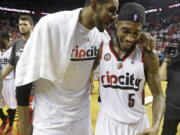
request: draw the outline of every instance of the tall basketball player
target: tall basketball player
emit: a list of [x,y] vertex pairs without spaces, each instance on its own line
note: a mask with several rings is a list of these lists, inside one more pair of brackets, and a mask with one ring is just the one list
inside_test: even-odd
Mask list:
[[[115,26],[117,30],[115,35],[112,40],[108,42],[101,46],[100,53],[100,90],[101,106],[96,126],[96,130],[95,135],[157,135],[162,117],[164,112],[165,105],[160,82],[158,68],[158,56],[154,51],[150,52],[138,45],[137,41],[139,40],[141,33],[143,25],[145,22],[145,12],[144,8],[140,5],[136,3],[131,2],[124,5],[121,9],[118,15],[118,21],[115,22]],[[146,80],[153,95],[153,101],[152,110],[153,116],[151,129],[149,126],[145,108],[143,104],[144,102],[144,87]],[[152,38],[152,44],[154,41]]]

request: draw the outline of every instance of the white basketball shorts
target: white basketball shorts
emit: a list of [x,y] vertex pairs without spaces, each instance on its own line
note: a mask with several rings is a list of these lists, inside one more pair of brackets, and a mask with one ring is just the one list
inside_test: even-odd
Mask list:
[[149,128],[148,117],[147,119],[146,113],[144,116],[139,122],[131,124],[120,123],[120,122],[113,119],[105,115],[104,113],[100,112],[99,112],[97,121],[96,126],[95,135],[135,135],[139,132],[145,129],[145,128]]
[[[38,127],[34,127],[33,125],[33,135],[93,135],[92,130],[91,124],[90,122],[90,118],[88,117],[85,118],[77,121],[65,123],[53,124],[48,124],[45,122],[47,124],[42,124],[41,128],[40,126]],[[41,124],[37,124],[40,125],[41,125]]]
[[9,78],[11,79],[7,79],[3,80],[3,87],[2,92],[4,103],[3,102],[1,103],[0,104],[1,109],[5,104],[7,104],[9,108],[14,109],[16,109],[17,105],[16,97],[15,88],[15,82],[14,78]]

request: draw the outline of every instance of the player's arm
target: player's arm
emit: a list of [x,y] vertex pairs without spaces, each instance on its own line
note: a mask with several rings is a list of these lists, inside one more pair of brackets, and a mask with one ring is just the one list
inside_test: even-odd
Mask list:
[[93,72],[97,67],[99,64],[100,58],[99,53],[100,55],[99,50],[98,48],[98,53],[95,61],[92,68],[90,79],[91,85],[92,83],[91,90],[91,94],[94,88],[93,80],[94,76],[94,72]]
[[94,71],[97,67],[99,65],[100,59],[100,49],[98,49],[98,53],[95,61],[93,65],[92,71]]
[[2,77],[4,80],[6,76],[10,74],[9,73],[14,69],[14,66],[8,63],[5,68],[2,74]]
[[15,52],[16,48],[16,44],[15,42],[12,48],[10,58],[8,62],[8,63],[4,69],[3,73],[2,74],[3,79],[5,79],[6,76],[9,75],[10,72],[14,69],[15,63]]
[[159,61],[158,56],[155,51],[150,52],[146,51],[145,50],[144,57],[144,63],[146,74],[146,79],[150,89],[153,96],[152,113],[152,127],[148,129],[146,129],[139,135],[149,135],[153,134],[154,135],[158,135],[158,133],[159,129],[163,114],[164,114],[165,106],[164,98],[162,90],[161,85],[159,74]]
[[18,130],[20,134],[21,135],[32,135],[32,125],[30,121],[29,112],[29,99],[31,91],[32,85],[32,83],[31,83],[21,86],[16,87],[17,105],[18,103],[17,111],[18,109],[18,119],[19,121]]
[[166,81],[167,79],[167,68],[169,61],[170,63],[170,58],[165,58],[160,68],[159,69],[160,80],[162,81]]
[[2,73],[2,69],[0,69],[0,100],[4,99],[2,98],[2,94],[3,82]]
[[97,56],[95,61],[93,65],[92,71],[94,71],[100,63],[100,60],[102,56],[102,51],[104,43],[105,42],[102,42],[98,50]]

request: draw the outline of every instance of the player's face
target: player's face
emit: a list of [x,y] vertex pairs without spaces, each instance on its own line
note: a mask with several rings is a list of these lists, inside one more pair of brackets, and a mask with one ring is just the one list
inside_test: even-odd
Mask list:
[[117,32],[117,36],[119,40],[119,44],[121,49],[125,51],[126,51],[131,48],[134,44],[135,43],[139,40],[141,34],[142,28],[143,25],[140,23],[129,21],[118,21],[116,24]]
[[32,30],[32,26],[30,24],[28,20],[19,20],[19,30],[22,36],[23,35],[30,34],[31,30]]
[[103,33],[104,29],[108,28],[109,25],[114,21],[115,21],[116,17],[116,13],[118,9],[119,4],[118,0],[109,0],[109,1],[103,4],[97,4],[96,12],[94,18],[93,17],[95,25],[101,33],[102,31]]
[[5,49],[8,44],[8,40],[5,38],[0,37],[0,49]]

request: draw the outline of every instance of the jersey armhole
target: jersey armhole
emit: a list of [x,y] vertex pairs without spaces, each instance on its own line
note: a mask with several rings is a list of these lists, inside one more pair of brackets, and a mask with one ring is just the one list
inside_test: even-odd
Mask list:
[[102,59],[103,51],[104,42],[102,42],[100,46],[100,59]]
[[143,46],[142,50],[142,54],[141,59],[142,63],[144,63],[144,54],[145,48]]

